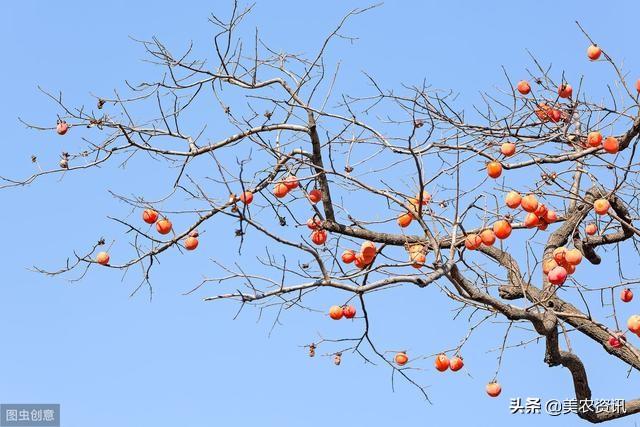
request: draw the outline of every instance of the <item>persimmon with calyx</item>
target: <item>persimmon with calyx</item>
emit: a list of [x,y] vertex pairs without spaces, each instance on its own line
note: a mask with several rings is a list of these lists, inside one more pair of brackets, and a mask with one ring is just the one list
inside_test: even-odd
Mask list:
[[587,55],[590,60],[594,61],[598,60],[601,55],[602,51],[601,48],[596,45],[591,44],[588,48],[587,51]]
[[397,223],[400,227],[404,228],[409,226],[413,220],[413,215],[409,213],[404,213],[399,215],[397,219]]
[[362,256],[362,254],[358,252],[358,253],[355,254],[354,264],[357,268],[362,269],[364,269],[368,264],[364,259]]
[[481,245],[482,244],[482,240],[480,236],[476,234],[471,234],[467,235],[464,242],[465,246],[468,250],[474,250],[478,249]]
[[491,397],[496,397],[500,395],[502,390],[501,385],[498,383],[494,381],[486,385],[486,393]]
[[560,110],[556,109],[551,109],[547,114],[550,120],[555,123],[559,122],[562,117],[562,114]]
[[460,356],[455,356],[450,359],[449,363],[449,367],[451,371],[455,372],[461,369],[464,365],[463,360]]
[[602,134],[598,131],[594,131],[589,133],[587,138],[587,142],[590,147],[599,147],[602,142],[603,138]]
[[157,221],[158,217],[158,212],[152,209],[145,209],[142,215],[143,221],[149,224],[153,224]]
[[356,308],[352,305],[348,305],[343,307],[343,314],[345,318],[350,319],[354,318],[356,314]]
[[527,81],[523,80],[518,82],[517,87],[518,92],[523,95],[526,95],[530,93],[531,89],[530,85]]
[[495,242],[496,238],[495,234],[492,229],[485,229],[480,233],[480,237],[482,241],[482,243],[486,245],[487,246],[492,246]]
[[61,135],[61,136],[66,134],[69,128],[69,125],[64,121],[59,121],[56,126],[56,130],[57,134]]
[[341,258],[343,262],[348,264],[353,262],[356,258],[356,254],[355,251],[349,249],[342,252]]
[[538,221],[538,225],[536,226],[539,230],[543,231],[547,229],[548,225],[544,218],[539,218]]
[[443,372],[449,369],[449,360],[447,356],[445,354],[441,353],[436,356],[434,364],[436,368],[438,371]]
[[521,207],[527,212],[534,212],[538,209],[539,203],[537,199],[534,194],[530,194],[525,196],[524,196],[521,201]]
[[512,228],[509,222],[505,220],[497,220],[493,226],[493,230],[497,238],[502,240],[508,238],[511,234]]
[[404,366],[408,361],[409,360],[407,354],[403,351],[404,352],[399,352],[394,356],[394,360],[397,365],[400,366]]
[[630,316],[627,321],[627,326],[630,331],[636,334],[640,333],[640,316],[636,314],[635,314],[631,316]]
[[282,198],[286,196],[288,194],[289,190],[289,189],[285,183],[281,182],[278,182],[274,187],[273,192],[274,196],[278,198]]
[[285,178],[284,183],[289,190],[293,190],[299,186],[299,182],[296,176],[292,175]]
[[596,234],[598,230],[596,224],[592,223],[589,223],[585,228],[585,233],[590,236],[594,235]]
[[245,191],[237,198],[246,205],[250,205],[253,200],[254,196],[252,192],[250,191]]
[[317,217],[309,218],[306,223],[306,224],[309,229],[314,230],[318,229],[322,224],[322,220],[316,216]]
[[603,148],[607,153],[614,154],[618,153],[619,149],[619,142],[617,138],[610,136],[604,140],[603,144]]
[[312,189],[308,194],[308,199],[314,204],[315,204],[322,200],[322,193],[320,190],[316,189]]
[[547,276],[550,283],[554,285],[562,285],[566,280],[568,274],[566,269],[561,266],[557,266],[550,271]]
[[329,316],[334,320],[338,320],[342,318],[344,313],[343,312],[343,307],[335,305],[330,307],[329,312]]
[[199,243],[198,239],[195,237],[190,236],[186,239],[185,240],[184,245],[185,249],[190,250],[195,250],[197,247]]
[[321,245],[325,243],[327,239],[327,233],[325,230],[319,229],[318,230],[314,230],[311,234],[311,239],[313,243],[317,245]]
[[595,213],[599,215],[606,215],[610,207],[610,204],[607,199],[602,198],[595,201],[594,201],[593,205]]
[[626,303],[631,301],[633,298],[633,293],[630,289],[626,288],[621,291],[620,298],[622,301]]
[[638,79],[635,83],[635,87],[638,92],[640,92],[640,79]]
[[502,166],[499,162],[495,161],[494,161],[487,163],[486,168],[488,176],[494,179],[495,179],[501,176],[502,172]]
[[99,252],[96,256],[96,262],[101,265],[108,265],[110,260],[110,256],[107,252],[103,251],[101,252]]
[[506,196],[505,199],[505,203],[509,208],[514,209],[520,206],[522,200],[522,196],[518,192],[514,191],[510,191]]
[[156,222],[156,229],[160,234],[165,235],[171,232],[172,228],[172,224],[171,221],[166,218],[164,218]]
[[562,83],[558,88],[558,94],[560,98],[570,98],[572,95],[572,86],[566,83]]
[[507,157],[512,156],[516,151],[516,146],[514,143],[506,142],[501,145],[501,149],[500,150],[503,155]]

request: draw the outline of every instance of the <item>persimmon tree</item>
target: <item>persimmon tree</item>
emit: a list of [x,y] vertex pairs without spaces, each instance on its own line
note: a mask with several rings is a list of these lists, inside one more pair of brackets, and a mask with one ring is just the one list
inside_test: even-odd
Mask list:
[[[545,341],[544,363],[567,368],[578,400],[592,398],[584,362],[569,344],[574,336],[586,338],[633,369],[640,369],[640,353],[629,335],[640,331],[640,317],[619,320],[614,307],[633,298],[629,287],[638,281],[623,274],[624,253],[637,255],[639,186],[636,153],[640,124],[639,85],[628,82],[622,68],[585,33],[585,68],[602,61],[612,68],[610,98],[595,103],[582,89],[581,80],[550,70],[532,58],[533,68],[515,78],[507,75],[501,89],[483,94],[484,104],[464,109],[458,94],[422,84],[385,89],[371,75],[363,74],[372,92],[365,95],[334,93],[340,67],[326,62],[326,50],[345,38],[344,23],[368,9],[350,11],[310,57],[276,52],[256,33],[243,42],[238,33],[249,10],[235,5],[229,19],[210,17],[216,28],[211,58],[194,58],[191,45],[181,52],[171,52],[157,39],[141,42],[152,62],[162,69],[157,78],[128,87],[130,96],[96,96],[94,106],[70,106],[62,96],[43,91],[59,108],[58,122],[49,126],[23,122],[31,129],[83,139],[82,150],[63,153],[56,167],[40,169],[25,179],[3,178],[2,188],[25,186],[47,175],[83,173],[114,162],[124,166],[135,155],[166,164],[168,174],[175,174],[174,184],[160,201],[118,195],[137,212],[134,220],[111,218],[122,226],[122,235],[99,240],[56,270],[37,269],[42,273],[81,279],[94,267],[127,271],[137,266],[143,275],[135,290],[151,285],[150,273],[160,259],[185,250],[203,250],[202,239],[216,257],[213,239],[202,232],[216,229],[217,219],[233,220],[242,260],[232,266],[215,264],[221,275],[203,280],[195,289],[226,288],[204,300],[232,300],[243,306],[290,308],[304,306],[307,294],[333,288],[345,291],[345,300],[321,309],[333,319],[354,318],[363,326],[360,337],[323,339],[307,346],[311,356],[322,345],[338,364],[345,351],[381,362],[428,397],[425,388],[411,377],[412,354],[389,352],[370,338],[366,300],[369,293],[405,286],[440,287],[440,298],[453,300],[460,312],[469,311],[469,332],[455,348],[435,356],[437,370],[462,369],[461,354],[470,336],[489,318],[503,318],[510,324],[530,325],[531,340]],[[604,252],[609,258],[617,256],[619,282],[600,286],[577,278],[573,273],[600,264]],[[591,408],[580,408],[578,416],[596,423],[640,412],[640,399],[625,401],[625,412],[598,412]],[[236,130],[226,134],[189,119],[189,114],[205,105]],[[270,240],[268,257],[261,257],[247,242],[259,234]],[[190,174],[191,166],[207,163],[210,176],[204,181]],[[131,252],[109,250],[112,240],[129,240]],[[273,275],[253,274],[249,259],[256,260]],[[139,105],[152,106],[158,114],[139,119]],[[597,304],[610,312],[604,319],[594,318],[591,308]],[[491,397],[500,393],[500,385],[491,380],[486,391]],[[240,106],[227,103],[226,98],[245,96]],[[180,199],[180,209],[169,208],[173,199]],[[282,248],[290,255],[281,258],[273,255]]]

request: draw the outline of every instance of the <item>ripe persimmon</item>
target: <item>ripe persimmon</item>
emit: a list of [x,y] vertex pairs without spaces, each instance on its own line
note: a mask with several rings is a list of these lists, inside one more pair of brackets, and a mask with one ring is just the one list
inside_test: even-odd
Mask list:
[[510,191],[506,196],[505,199],[505,203],[509,208],[514,209],[520,206],[522,200],[522,196],[518,192],[514,191]]
[[341,258],[343,262],[348,264],[353,262],[356,258],[356,256],[355,251],[349,249],[342,252]]
[[517,90],[518,90],[520,94],[525,95],[529,94],[531,90],[530,84],[525,80],[523,80],[518,82],[517,86]]
[[314,230],[311,234],[311,239],[313,243],[317,245],[321,245],[325,243],[327,239],[327,233],[326,231],[321,229],[316,229],[318,230]]
[[312,189],[308,194],[308,199],[314,204],[315,204],[322,200],[322,193],[320,190],[316,189]]
[[110,256],[107,252],[103,251],[101,252],[99,252],[96,256],[96,262],[101,265],[108,265],[110,260]]
[[596,234],[598,230],[596,224],[592,223],[589,223],[585,228],[585,233],[590,236],[591,236]]
[[345,318],[350,319],[354,318],[356,314],[356,308],[352,305],[348,305],[344,307],[343,308],[343,314]]
[[413,267],[418,269],[424,266],[425,260],[426,262],[426,257],[424,253],[420,252],[416,253],[411,256],[412,264]]
[[361,248],[361,252],[363,257],[368,264],[376,255],[377,251],[376,247],[374,243],[370,241],[366,241],[362,243]]
[[558,263],[554,260],[556,259],[548,259],[545,261],[543,261],[542,268],[542,270],[544,274],[548,274],[551,270],[558,266]]
[[486,385],[486,393],[491,397],[496,397],[500,395],[502,390],[500,384],[494,381]]
[[503,155],[507,157],[512,156],[516,151],[516,146],[514,143],[506,142],[501,145],[501,149],[500,150]]
[[529,212],[526,216],[524,222],[525,226],[528,228],[533,228],[539,225],[539,218],[535,213],[531,212]]
[[164,218],[156,222],[156,228],[159,233],[165,235],[171,232],[172,228],[172,224],[171,221],[166,218]]
[[184,245],[185,249],[190,250],[195,250],[197,247],[199,243],[198,239],[195,237],[190,236],[186,239],[185,240]]
[[244,191],[239,197],[238,199],[242,202],[247,205],[250,204],[253,200],[254,196],[252,192],[250,191]]
[[56,126],[56,132],[60,135],[65,135],[67,132],[69,128],[69,125],[64,121],[59,121]]
[[512,232],[512,228],[509,222],[505,220],[497,220],[493,226],[493,230],[497,238],[502,240],[508,238]]
[[630,331],[637,334],[640,332],[640,316],[636,314],[635,314],[631,316],[630,316],[627,321],[627,326]]
[[285,197],[288,193],[289,189],[285,183],[281,182],[279,182],[274,186],[273,193],[277,198],[281,198]]
[[604,140],[603,145],[603,149],[608,153],[612,154],[616,154],[619,150],[619,143],[618,139],[612,136],[609,136]]
[[284,179],[284,183],[289,190],[293,190],[299,186],[299,182],[296,176],[292,175]]
[[544,217],[545,222],[549,224],[556,222],[558,220],[558,216],[555,210],[547,210],[547,212]]
[[501,176],[503,167],[502,166],[499,162],[495,161],[490,161],[492,162],[487,163],[486,168],[488,176],[494,179],[495,179]]
[[615,336],[611,336],[608,341],[608,343],[611,347],[616,348],[620,348],[623,346],[623,342],[627,342],[625,336],[621,333],[616,333]]
[[149,224],[153,224],[157,221],[158,217],[158,212],[152,209],[145,209],[142,215],[143,221]]
[[539,203],[537,199],[534,194],[531,194],[524,196],[521,201],[521,207],[527,212],[534,212],[537,210]]
[[567,83],[562,83],[558,88],[558,94],[560,98],[570,98],[572,95],[572,86]]
[[438,371],[443,372],[449,369],[449,360],[447,356],[445,354],[441,353],[436,356],[434,364],[436,368]]
[[342,318],[344,313],[343,312],[343,307],[335,305],[330,307],[329,312],[329,316],[334,320],[338,320]]
[[598,60],[601,55],[602,51],[600,47],[597,46],[592,44],[588,47],[587,51],[587,55],[590,60],[594,61]]
[[587,138],[587,142],[590,147],[598,147],[602,143],[603,137],[600,131],[594,131],[589,133]]
[[553,257],[556,262],[560,265],[561,265],[565,264],[566,260],[565,259],[566,253],[567,251],[565,247],[561,246],[562,247],[557,247],[553,252]]
[[471,234],[467,235],[464,242],[465,246],[468,250],[474,250],[478,249],[481,245],[482,244],[482,240],[480,236],[476,234]]
[[568,274],[566,269],[561,266],[557,266],[550,271],[547,276],[550,283],[554,285],[562,285],[566,280]]
[[496,238],[495,234],[492,229],[485,229],[480,233],[480,237],[482,241],[482,243],[486,245],[486,246],[490,246],[494,244],[496,239]]
[[397,223],[400,227],[404,228],[409,226],[413,220],[413,215],[407,212],[407,213],[400,214],[397,219]]
[[394,356],[394,360],[396,364],[400,366],[404,366],[408,361],[409,360],[407,355],[406,352],[402,351],[404,352],[399,352]]
[[450,359],[449,363],[449,367],[451,371],[455,372],[461,369],[464,365],[463,360],[460,356],[455,356]]
[[319,228],[322,224],[322,220],[316,216],[312,218],[309,218],[306,223],[307,227],[312,230],[315,230]]
[[620,298],[622,301],[626,303],[631,301],[633,298],[633,293],[630,289],[626,288],[621,291]]
[[610,204],[607,199],[602,198],[596,200],[593,205],[595,213],[599,215],[606,215],[610,207]]
[[569,264],[575,266],[579,265],[581,263],[582,259],[582,253],[577,249],[575,248],[570,250],[566,251],[565,256],[565,261]]

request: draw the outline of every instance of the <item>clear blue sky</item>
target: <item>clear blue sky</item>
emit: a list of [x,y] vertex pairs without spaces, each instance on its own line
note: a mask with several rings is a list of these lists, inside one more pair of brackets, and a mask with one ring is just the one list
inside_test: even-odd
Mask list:
[[[486,351],[500,346],[505,326],[498,323],[482,330],[465,353],[466,373],[440,375],[433,371],[430,360],[418,377],[427,386],[433,405],[426,404],[416,390],[399,380],[392,393],[389,368],[369,365],[349,354],[338,368],[327,358],[308,359],[300,346],[316,339],[318,331],[327,336],[358,334],[361,323],[332,323],[321,313],[290,309],[270,334],[275,312],[266,312],[259,322],[256,311],[247,310],[234,321],[235,303],[203,303],[199,297],[215,293],[214,289],[190,297],[181,294],[213,269],[209,257],[232,262],[235,254],[202,250],[187,257],[174,252],[154,273],[155,295],[151,303],[146,292],[127,298],[138,278],[109,271],[94,271],[79,284],[28,272],[31,265],[55,268],[75,249],[85,248],[101,236],[121,236],[122,230],[105,217],[110,214],[128,215],[127,208],[112,198],[107,189],[126,194],[145,191],[160,195],[171,176],[163,176],[161,168],[120,170],[115,165],[85,174],[45,179],[27,188],[0,192],[0,221],[4,225],[0,291],[0,403],[61,403],[64,427],[270,425],[315,427],[344,422],[354,426],[391,424],[418,425],[475,425],[567,426],[583,424],[576,416],[508,415],[508,397],[573,398],[568,371],[543,365],[543,349],[539,345],[506,353],[500,377],[505,391],[499,399],[487,399],[483,388],[496,369],[496,354]],[[578,19],[607,51],[640,76],[636,29],[640,6],[634,1],[619,2],[614,6],[589,6],[580,1],[523,3],[497,2],[390,1],[382,7],[352,21],[345,32],[360,38],[352,45],[342,41],[332,45],[328,60],[343,59],[342,90],[363,91],[368,88],[359,70],[368,70],[389,88],[426,79],[435,86],[460,91],[462,106],[478,101],[478,92],[502,84],[502,64],[515,76],[531,66],[525,47],[577,79],[583,72],[601,94],[611,73],[599,64],[590,64],[583,58],[587,44],[573,21]],[[209,12],[227,13],[225,2],[31,2],[4,3],[0,21],[2,99],[0,105],[3,153],[1,175],[24,176],[31,172],[30,153],[52,163],[62,149],[77,149],[72,136],[62,142],[54,135],[29,131],[17,121],[18,115],[45,125],[55,121],[56,108],[37,91],[36,85],[63,92],[72,103],[90,102],[89,93],[110,94],[113,88],[125,89],[124,80],[138,81],[154,70],[142,62],[144,51],[128,37],[145,39],[155,35],[172,47],[181,48],[192,39],[201,50],[208,47],[214,30],[207,20]],[[374,336],[389,349],[406,348],[422,355],[453,347],[465,333],[466,321],[450,322],[452,313],[435,287],[420,291],[407,287],[370,298]],[[256,25],[275,50],[313,53],[346,10],[367,2],[329,0],[306,8],[304,2],[259,0],[244,30],[250,38]],[[636,398],[639,393],[622,364],[606,356],[599,347],[579,341],[573,344],[584,354],[595,398]],[[219,247],[238,244],[227,227],[209,228],[208,239],[216,235]],[[609,423],[616,426],[634,426],[634,417]],[[330,294],[316,300],[318,309],[333,301]],[[607,281],[606,275],[592,270],[593,279]],[[624,307],[624,319],[634,308]]]

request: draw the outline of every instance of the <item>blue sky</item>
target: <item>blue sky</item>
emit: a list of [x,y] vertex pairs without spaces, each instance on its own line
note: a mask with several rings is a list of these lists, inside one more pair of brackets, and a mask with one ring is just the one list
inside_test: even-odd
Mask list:
[[[496,369],[496,353],[486,351],[500,346],[506,325],[497,321],[479,333],[464,354],[467,370],[456,374],[436,374],[429,361],[418,375],[434,403],[427,405],[415,389],[399,380],[392,393],[389,368],[369,365],[349,354],[338,368],[326,357],[307,358],[301,346],[322,336],[355,335],[363,326],[357,321],[332,323],[321,313],[289,309],[272,332],[275,311],[266,312],[261,319],[250,308],[233,321],[238,306],[230,302],[204,303],[200,297],[215,293],[215,289],[191,296],[181,295],[214,269],[209,258],[233,263],[236,251],[212,252],[205,246],[194,255],[171,254],[154,274],[154,298],[151,303],[146,292],[128,298],[138,278],[101,269],[77,284],[28,272],[31,265],[55,268],[75,249],[85,248],[101,236],[121,236],[123,230],[105,217],[113,213],[126,217],[130,212],[106,191],[160,195],[174,176],[157,165],[122,170],[114,165],[82,174],[46,178],[29,187],[0,192],[0,220],[4,226],[0,292],[1,349],[0,354],[0,403],[61,403],[63,426],[138,426],[297,425],[318,426],[346,422],[354,426],[399,423],[407,425],[458,424],[483,425],[581,425],[575,416],[555,418],[544,415],[508,415],[509,397],[571,398],[573,393],[568,371],[544,366],[541,345],[507,352],[499,376],[505,390],[499,399],[487,399],[483,388]],[[340,90],[363,93],[369,89],[360,71],[366,70],[389,88],[426,79],[435,86],[461,92],[460,104],[468,107],[479,100],[478,92],[504,84],[501,65],[516,77],[532,65],[525,48],[575,78],[585,73],[597,96],[604,95],[604,83],[613,77],[603,64],[589,64],[583,55],[588,44],[573,22],[578,19],[597,41],[632,74],[640,75],[635,32],[640,4],[620,1],[616,7],[587,6],[582,2],[539,2],[516,7],[512,2],[464,2],[407,1],[390,3],[350,22],[345,32],[359,38],[352,44],[342,41],[332,44],[327,59],[343,61]],[[176,50],[193,40],[201,51],[208,49],[214,29],[206,20],[210,12],[227,13],[226,2],[190,2],[188,6],[170,2],[113,2],[90,6],[80,2],[13,2],[5,4],[0,19],[0,43],[4,59],[0,74],[3,90],[0,112],[3,148],[2,175],[23,176],[32,172],[31,153],[53,162],[62,149],[74,150],[80,142],[28,130],[16,120],[19,116],[41,124],[55,122],[56,108],[37,91],[37,84],[52,91],[62,90],[71,103],[90,102],[89,93],[110,94],[113,88],[125,89],[125,78],[136,82],[156,71],[143,62],[144,50],[130,38],[147,39],[155,35]],[[372,333],[387,348],[430,354],[454,346],[466,331],[466,322],[450,320],[453,314],[436,287],[420,290],[406,287],[371,297]],[[259,0],[243,31],[250,38],[256,25],[275,50],[313,53],[346,10],[369,3],[331,0],[307,9],[300,2]],[[637,398],[634,373],[627,380],[625,367],[594,346],[577,340],[574,347],[583,352],[595,398]],[[207,230],[207,238],[218,247],[238,245],[224,222]],[[332,302],[337,294],[328,292],[314,301],[319,310]],[[609,281],[606,269],[591,272],[594,281]],[[223,117],[211,114],[212,127],[226,128]],[[635,425],[633,416],[609,424],[617,426]]]

